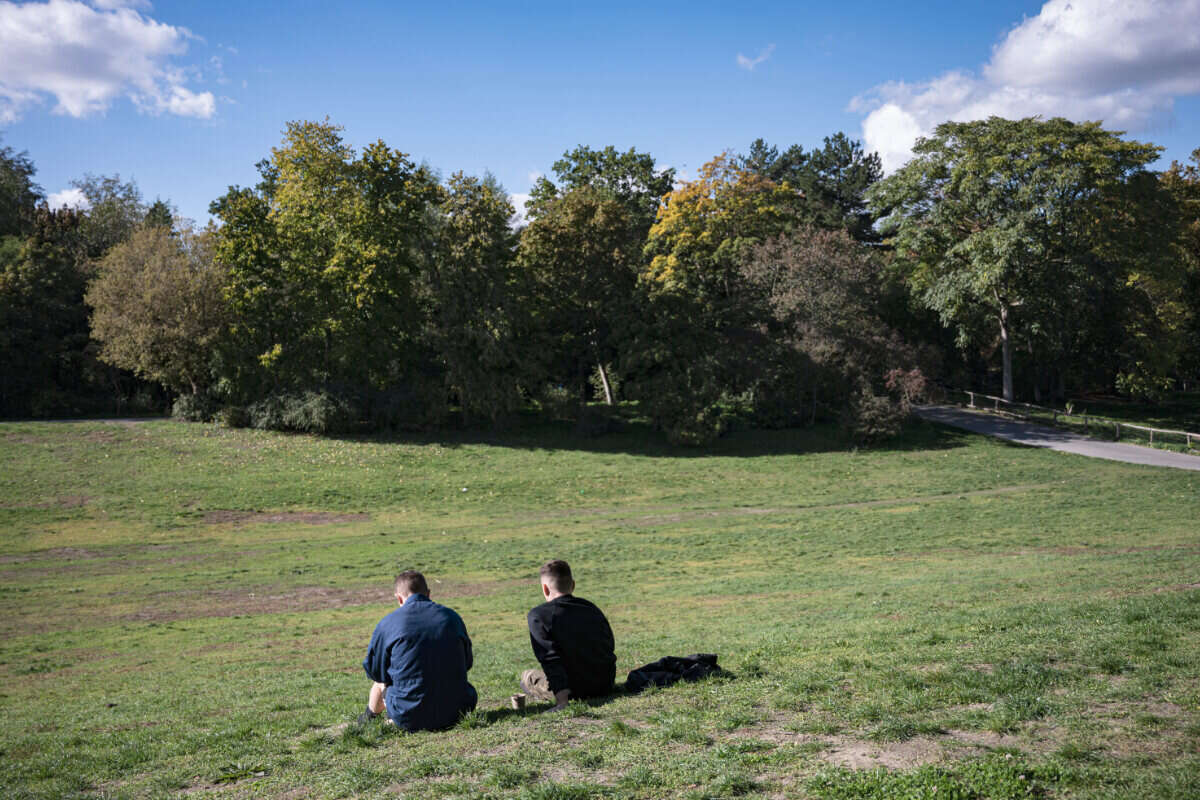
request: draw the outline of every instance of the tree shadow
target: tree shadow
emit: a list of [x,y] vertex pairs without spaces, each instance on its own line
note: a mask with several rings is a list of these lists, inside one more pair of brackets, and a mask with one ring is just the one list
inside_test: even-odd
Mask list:
[[710,445],[695,447],[676,446],[668,442],[663,432],[644,419],[621,419],[612,431],[594,437],[580,433],[571,421],[549,420],[528,414],[500,429],[471,428],[445,429],[423,432],[392,432],[331,436],[339,440],[362,442],[436,446],[451,450],[466,446],[480,445],[528,451],[572,451],[664,458],[698,459],[707,458],[751,458],[763,456],[839,452],[879,453],[953,449],[966,446],[972,433],[912,418],[897,437],[868,445],[857,445],[835,424],[821,424],[800,428],[763,429],[749,428],[731,431]]

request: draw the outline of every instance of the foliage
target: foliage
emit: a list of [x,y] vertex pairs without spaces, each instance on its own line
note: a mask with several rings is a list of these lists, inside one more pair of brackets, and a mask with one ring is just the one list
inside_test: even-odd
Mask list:
[[219,408],[217,401],[209,395],[204,393],[186,393],[178,396],[172,404],[171,413],[172,418],[185,422],[208,422],[213,419]]
[[26,236],[31,231],[35,206],[43,198],[42,189],[32,180],[36,170],[26,151],[17,153],[10,147],[0,147],[0,240],[9,236]]
[[[909,396],[897,391],[889,398],[888,378],[902,366],[912,369],[917,356],[878,318],[879,269],[871,253],[844,232],[804,227],[760,245],[743,268],[743,277],[763,309],[762,316],[769,326],[769,341],[781,350],[773,369],[763,371],[758,392],[767,402],[766,412],[776,423],[797,424],[810,407],[812,418],[818,417],[818,403],[840,417],[856,439],[867,441],[895,434],[908,410]],[[779,387],[786,387],[787,397],[779,397]]]
[[1002,352],[1004,397],[1013,399],[1013,350],[1018,344],[1047,363],[1060,364],[1081,351],[1076,336],[1107,313],[1123,316],[1127,303],[1119,289],[1132,273],[1158,269],[1165,239],[1160,236],[1162,221],[1146,169],[1161,148],[1125,139],[1095,123],[1073,123],[1061,118],[1009,120],[994,117],[983,121],[941,124],[931,137],[918,139],[911,162],[870,189],[869,198],[912,288],[924,305],[938,313],[945,325],[957,327],[961,344],[989,345],[998,338]]
[[51,211],[43,207],[34,212],[32,235],[21,244],[14,238],[4,239],[0,252],[0,414],[46,416],[80,411],[78,392],[88,381],[92,362],[87,350],[88,334],[86,309],[82,302],[86,277],[76,256],[81,214],[69,209]]
[[587,380],[595,367],[619,359],[635,312],[634,294],[641,257],[637,217],[607,189],[583,185],[547,202],[540,214],[522,231],[518,261],[529,290],[534,332],[547,365],[547,377],[560,379],[580,388],[577,396],[581,402],[586,398]]
[[648,261],[639,280],[644,295],[631,356],[623,367],[641,402],[674,442],[703,445],[728,429],[744,402],[743,394],[754,378],[763,343],[754,298],[748,296],[741,269],[758,243],[787,229],[794,223],[794,212],[800,197],[787,183],[779,184],[742,166],[727,153],[706,164],[695,181],[686,182],[669,195],[647,239],[645,254]]
[[849,139],[842,131],[824,138],[823,146],[810,152],[798,145],[792,145],[781,154],[776,147],[767,145],[760,137],[752,143],[748,154],[740,158],[743,166],[778,183],[787,182],[804,196],[797,210],[798,220],[807,224],[831,230],[843,230],[860,242],[877,242],[879,237],[873,226],[875,217],[867,207],[866,191],[883,176],[881,161],[877,153],[864,153],[860,142]]
[[208,234],[185,230],[174,236],[168,228],[148,224],[134,233],[130,239],[113,247],[98,264],[97,274],[89,286],[85,300],[92,309],[92,336],[101,344],[100,359],[179,392],[197,393],[210,384],[213,350],[227,323],[223,294],[226,276],[213,262]]
[[480,179],[455,172],[448,181],[438,215],[439,225],[435,258],[431,259],[427,277],[432,308],[430,345],[445,365],[447,387],[457,398],[464,415],[496,420],[520,407],[519,381],[522,361],[516,339],[522,323],[513,262],[516,238],[507,223],[515,212],[504,191],[490,176]]
[[1162,176],[1163,187],[1173,199],[1179,212],[1179,231],[1174,247],[1174,254],[1183,274],[1176,287],[1166,286],[1167,294],[1157,306],[1164,310],[1159,314],[1168,318],[1167,328],[1180,343],[1179,372],[1187,379],[1200,386],[1200,147],[1191,153],[1187,164],[1174,163]]
[[351,405],[344,399],[325,392],[306,391],[298,393],[274,394],[254,403],[247,410],[249,425],[255,429],[325,434],[348,432],[354,426],[356,415]]
[[112,247],[127,240],[146,218],[147,210],[137,185],[132,181],[122,182],[119,175],[106,176],[87,174],[83,179],[72,181],[71,185],[82,192],[88,204],[87,212],[80,217],[79,236],[80,258],[99,259]]
[[623,154],[610,145],[599,151],[582,145],[566,153],[551,166],[559,184],[542,175],[532,189],[527,208],[530,219],[543,215],[554,199],[572,191],[586,187],[602,191],[629,209],[634,218],[641,238],[654,222],[663,198],[672,190],[675,178],[674,168],[658,169],[652,156],[631,149]]
[[431,173],[380,141],[366,147],[360,156],[342,140],[341,128],[327,122],[289,122],[283,141],[259,167],[262,180],[255,189],[232,188],[210,208],[223,223],[216,235],[215,258],[229,271],[228,297],[235,320],[233,330],[245,349],[230,361],[230,372],[241,391],[252,393],[255,386],[310,387],[340,383],[363,388],[380,387],[402,375],[419,356],[414,341],[422,327],[425,313],[418,300],[415,283],[432,247],[428,214],[440,191]]

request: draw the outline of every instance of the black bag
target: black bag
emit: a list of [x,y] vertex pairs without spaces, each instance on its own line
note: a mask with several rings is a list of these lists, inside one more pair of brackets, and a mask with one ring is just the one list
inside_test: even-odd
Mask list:
[[681,680],[693,682],[722,671],[717,663],[717,654],[694,654],[683,657],[668,656],[634,670],[627,675],[626,690],[632,693],[637,693],[652,685],[657,686],[669,686]]

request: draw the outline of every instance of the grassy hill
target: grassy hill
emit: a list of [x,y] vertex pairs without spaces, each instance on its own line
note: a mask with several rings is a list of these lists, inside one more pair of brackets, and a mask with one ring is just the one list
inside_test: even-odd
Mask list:
[[[0,424],[0,795],[6,797],[551,798],[1200,797],[1200,475],[1105,462],[1007,445],[920,423],[885,448],[851,451],[832,430],[744,432],[703,451],[675,451],[643,429],[587,441],[555,427],[397,439],[321,439],[159,421],[135,424]],[[474,640],[480,709],[448,733],[405,735],[377,723],[355,725],[369,685],[359,665],[372,627],[391,607],[390,578],[407,566],[426,572],[434,598],[460,611]],[[715,651],[729,674],[700,683],[572,706],[565,715],[507,709],[520,670],[533,666],[523,614],[540,599],[536,567],[551,556],[571,561],[581,594],[606,610],[617,636],[618,675],[663,655]]]

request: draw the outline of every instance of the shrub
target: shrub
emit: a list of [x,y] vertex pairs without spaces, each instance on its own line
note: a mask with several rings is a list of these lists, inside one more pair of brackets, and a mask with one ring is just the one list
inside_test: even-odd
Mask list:
[[248,409],[249,424],[258,429],[325,434],[343,432],[351,429],[355,416],[351,407],[344,399],[325,392],[306,391],[302,393],[273,395],[255,403]]
[[895,401],[889,397],[876,395],[868,389],[861,391],[852,397],[843,414],[842,423],[856,442],[865,443],[886,439],[898,434],[908,413],[907,404]]
[[250,415],[244,407],[238,406],[224,406],[217,414],[217,421],[226,428],[242,428],[249,427],[251,422]]
[[213,419],[216,408],[216,404],[212,398],[203,393],[180,395],[174,402],[172,406],[172,417],[178,420],[190,422],[207,422]]

